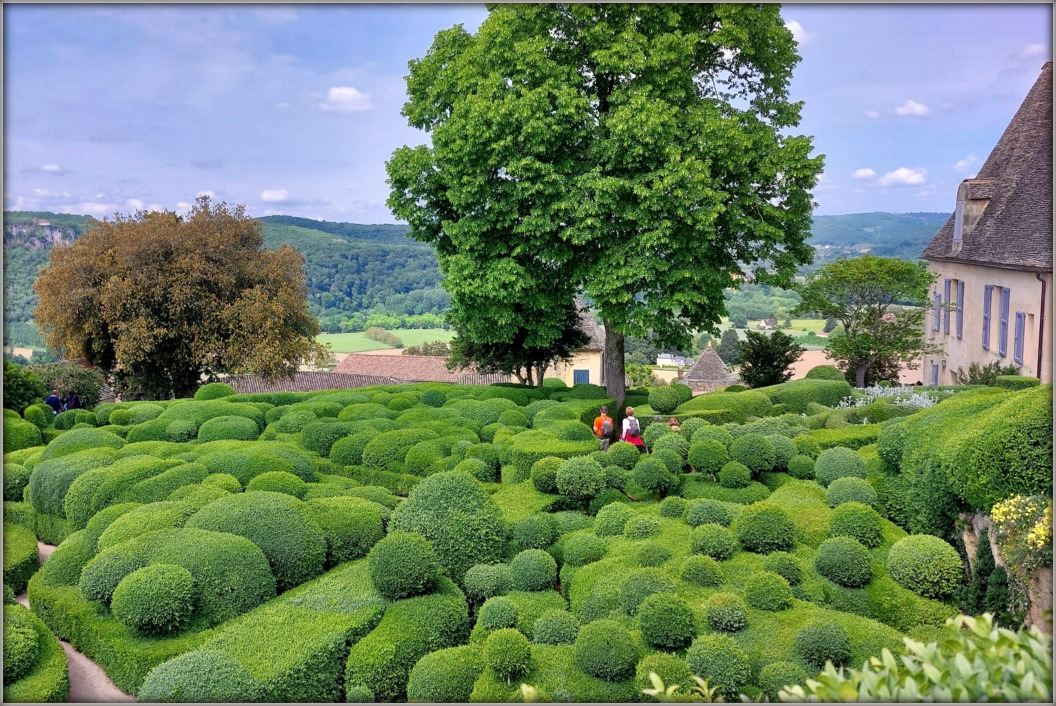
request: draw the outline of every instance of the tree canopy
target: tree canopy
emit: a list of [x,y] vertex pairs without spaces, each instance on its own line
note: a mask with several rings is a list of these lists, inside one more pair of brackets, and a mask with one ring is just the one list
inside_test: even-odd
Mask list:
[[906,363],[913,370],[923,353],[934,348],[924,341],[923,321],[930,304],[928,294],[933,278],[924,261],[908,262],[896,259],[867,255],[853,259],[839,259],[814,271],[798,289],[803,299],[797,310],[817,312],[824,318],[833,317],[843,325],[843,331],[831,334],[828,353],[857,388],[885,379],[897,378],[899,363]]
[[242,206],[230,208],[201,196],[186,218],[173,213],[143,212],[98,222],[73,244],[54,248],[34,286],[41,300],[35,315],[47,345],[72,357],[82,357],[114,376],[118,387],[128,395],[161,398],[190,396],[203,379],[222,373],[254,373],[268,379],[291,375],[301,363],[323,364],[330,354],[314,340],[319,325],[308,309],[301,255],[288,246],[264,251],[260,223],[246,216]]
[[624,336],[653,334],[664,347],[690,349],[692,330],[713,328],[725,311],[723,288],[737,285],[746,266],[758,283],[787,284],[798,265],[810,261],[811,190],[822,168],[822,157],[810,158],[811,138],[787,134],[799,121],[800,104],[788,100],[788,84],[799,55],[775,5],[655,4],[519,4],[489,6],[490,14],[474,36],[459,26],[439,32],[426,56],[410,63],[404,114],[412,126],[431,133],[431,146],[401,147],[388,162],[391,210],[411,226],[411,237],[434,246],[453,305],[474,312],[460,333],[479,343],[509,342],[521,327],[530,327],[528,345],[546,345],[561,335],[561,307],[579,291],[593,300],[606,328],[605,381],[610,397],[624,399]]
[[751,331],[747,331],[745,340],[739,343],[740,361],[740,377],[749,388],[765,387],[778,384],[791,379],[792,373],[790,368],[797,361],[804,350],[792,337],[780,331],[769,334]]

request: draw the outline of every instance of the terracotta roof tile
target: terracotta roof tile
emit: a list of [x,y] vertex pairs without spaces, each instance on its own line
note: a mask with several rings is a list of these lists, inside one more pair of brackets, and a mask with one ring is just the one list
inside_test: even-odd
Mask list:
[[445,382],[467,384],[486,384],[509,381],[509,377],[504,375],[481,375],[473,369],[459,370],[447,370],[445,357],[437,356],[384,355],[363,355],[351,354],[339,363],[331,372],[340,373],[388,377],[405,383],[416,382]]

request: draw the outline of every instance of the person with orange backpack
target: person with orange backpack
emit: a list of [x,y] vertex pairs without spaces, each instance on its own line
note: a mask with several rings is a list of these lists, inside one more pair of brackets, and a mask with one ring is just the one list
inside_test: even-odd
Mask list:
[[594,420],[593,429],[595,436],[599,439],[601,452],[607,451],[610,443],[610,439],[614,428],[612,419],[607,415],[607,406],[602,405],[600,409],[600,415]]

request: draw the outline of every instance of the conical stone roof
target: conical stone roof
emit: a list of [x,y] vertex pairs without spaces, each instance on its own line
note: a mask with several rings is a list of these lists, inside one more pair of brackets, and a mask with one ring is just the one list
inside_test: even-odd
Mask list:
[[709,391],[722,387],[738,383],[737,377],[732,374],[709,342],[708,346],[698,357],[696,362],[681,381],[695,391],[701,390]]

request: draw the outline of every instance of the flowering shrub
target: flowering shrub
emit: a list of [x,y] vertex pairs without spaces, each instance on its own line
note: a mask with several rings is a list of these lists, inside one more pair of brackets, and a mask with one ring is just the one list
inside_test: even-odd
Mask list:
[[857,408],[866,406],[880,399],[889,399],[900,405],[922,409],[934,407],[941,399],[926,392],[918,392],[915,386],[895,386],[885,387],[875,386],[855,391],[854,395],[844,397],[834,409],[840,410]]
[[991,511],[991,518],[995,527],[995,536],[1001,553],[1005,559],[1014,592],[1024,598],[1033,575],[1040,567],[1052,567],[1052,547],[1053,499],[1034,495],[1015,495],[994,505]]

